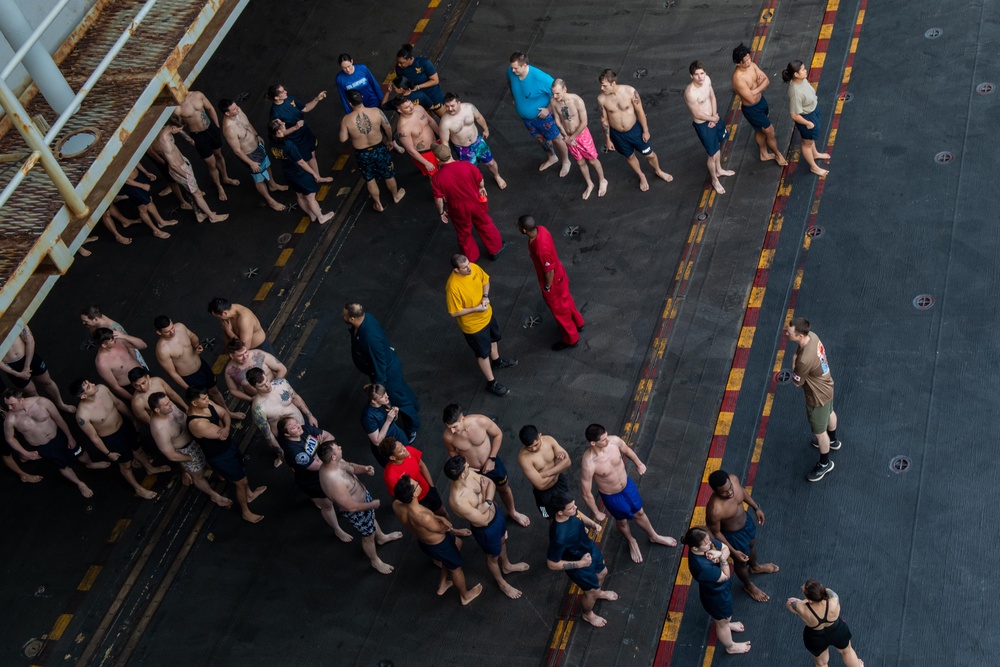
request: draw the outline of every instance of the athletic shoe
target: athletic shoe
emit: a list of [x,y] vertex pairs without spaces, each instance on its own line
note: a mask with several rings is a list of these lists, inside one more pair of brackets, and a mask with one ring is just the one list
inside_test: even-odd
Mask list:
[[552,343],[551,349],[554,351],[559,351],[567,349],[576,348],[579,342],[571,344],[565,342],[560,340],[553,344]]
[[510,390],[506,387],[495,380],[487,384],[487,389],[492,393],[497,396],[502,397],[508,394]]
[[807,480],[811,482],[818,482],[828,473],[834,469],[835,465],[833,461],[830,461],[825,465],[817,463],[807,477]]
[[[830,447],[830,451],[835,451],[840,450],[842,446],[842,442],[838,440],[831,442]],[[813,436],[811,443],[814,448],[819,448],[819,444],[817,439]]]
[[492,261],[496,261],[504,251],[505,251],[509,244],[508,242],[504,241],[500,249],[496,253],[488,255]]
[[491,368],[496,369],[503,369],[510,368],[514,367],[518,365],[518,360],[513,358],[498,358],[490,361]]

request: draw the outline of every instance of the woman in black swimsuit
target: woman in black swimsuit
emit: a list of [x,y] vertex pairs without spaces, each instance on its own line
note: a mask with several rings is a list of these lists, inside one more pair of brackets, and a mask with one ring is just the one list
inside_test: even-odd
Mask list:
[[806,626],[803,631],[803,642],[813,656],[817,667],[826,667],[829,663],[829,647],[833,646],[839,651],[846,667],[863,667],[864,663],[858,657],[851,645],[851,634],[847,625],[840,616],[841,611],[839,598],[833,590],[826,588],[816,580],[809,579],[801,588],[806,599],[788,598],[785,606],[802,619]]

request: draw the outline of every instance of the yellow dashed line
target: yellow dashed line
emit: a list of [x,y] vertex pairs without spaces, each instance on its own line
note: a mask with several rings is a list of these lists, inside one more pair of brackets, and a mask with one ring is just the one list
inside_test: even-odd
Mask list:
[[822,25],[819,35],[819,39],[831,39],[834,26],[832,23],[827,23]]
[[108,543],[115,543],[130,525],[130,519],[120,519],[114,526],[108,539]]
[[418,21],[414,30],[415,33],[419,33],[423,32],[426,28],[428,24],[429,20],[427,19],[422,19]]
[[747,349],[751,347],[755,333],[756,327],[745,327],[741,330],[737,346],[741,348]]
[[748,308],[759,308],[761,307],[765,291],[765,287],[755,287],[751,289],[750,296],[748,303]]
[[221,373],[227,364],[229,359],[228,355],[220,355],[216,361],[213,365],[213,373],[217,375]]
[[334,164],[333,169],[338,171],[343,169],[347,162],[349,158],[348,154],[340,155]]
[[316,196],[317,201],[323,201],[329,192],[330,188],[330,184],[325,184],[320,187],[318,192]]
[[57,619],[47,638],[50,641],[58,641],[62,636],[73,617],[73,614],[61,614]]
[[822,52],[818,52],[814,54],[814,55],[810,69],[815,70],[821,69],[824,66],[826,54]]
[[293,252],[294,248],[285,248],[280,254],[275,264],[276,267],[281,267],[285,266],[288,260],[291,256]]
[[309,225],[311,221],[308,217],[303,217],[302,219],[294,231],[294,233],[300,234],[305,232]]
[[707,458],[705,467],[703,473],[702,483],[707,483],[709,475],[716,470],[721,468],[722,459],[717,457],[711,457]]
[[261,285],[261,287],[256,295],[253,300],[256,301],[263,301],[273,286],[274,282],[266,282]]
[[772,264],[775,251],[770,249],[766,250],[762,250],[759,260],[758,269],[769,269]]
[[733,417],[733,413],[728,411],[720,412],[715,429],[714,434],[716,436],[728,436],[730,430]]
[[745,369],[739,368],[732,368],[727,381],[726,391],[739,391],[741,387],[744,377]]
[[91,565],[88,569],[77,588],[80,591],[89,591],[91,588],[94,582],[102,570],[102,566],[96,565]]
[[702,665],[702,667],[711,667],[714,658],[715,646],[707,646],[706,651]]
[[691,526],[702,526],[706,525],[706,510],[704,506],[700,506],[695,508],[692,514]]
[[664,625],[660,640],[662,642],[676,642],[681,624],[683,619],[683,613],[672,613]]

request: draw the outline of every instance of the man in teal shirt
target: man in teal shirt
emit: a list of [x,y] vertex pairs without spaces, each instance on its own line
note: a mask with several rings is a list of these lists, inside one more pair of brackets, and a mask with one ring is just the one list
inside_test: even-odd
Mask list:
[[569,173],[571,165],[566,144],[549,110],[553,77],[536,67],[529,66],[527,56],[522,52],[516,52],[511,55],[507,76],[516,110],[529,132],[542,146],[548,154],[547,160],[539,166],[539,171],[543,171],[561,161],[560,177],[564,177]]

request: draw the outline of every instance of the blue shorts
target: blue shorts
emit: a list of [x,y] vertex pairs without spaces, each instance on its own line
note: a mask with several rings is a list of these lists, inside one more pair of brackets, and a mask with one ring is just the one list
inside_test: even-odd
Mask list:
[[546,141],[551,141],[559,137],[561,133],[556,124],[551,113],[547,117],[543,118],[522,119],[525,126],[533,137],[542,136]]
[[494,462],[494,467],[489,473],[480,473],[492,480],[498,487],[507,484],[508,478],[508,472],[502,459],[498,455]]
[[447,533],[442,541],[435,545],[428,545],[418,540],[418,545],[421,550],[433,560],[439,562],[445,569],[452,570],[461,569],[463,564],[460,553],[457,547],[455,536],[451,533]]
[[107,436],[100,436],[101,442],[106,446],[110,453],[118,453],[120,456],[116,463],[123,464],[130,463],[134,457],[133,452],[140,449],[139,434],[130,421],[124,421],[119,429],[115,432]]
[[740,530],[733,532],[722,531],[732,548],[742,552],[745,554],[749,554],[751,543],[755,536],[757,528],[756,523],[750,511],[747,511],[744,525]]
[[720,119],[714,128],[710,128],[708,122],[696,123],[692,123],[701,142],[709,156],[713,156],[718,153],[721,147],[721,143],[728,137],[728,130],[724,122]]
[[628,478],[625,488],[620,492],[613,494],[600,494],[605,506],[609,513],[617,520],[626,520],[630,519],[638,512],[642,509],[642,500],[638,489],[632,480]]
[[760,100],[755,104],[751,105],[741,104],[741,110],[743,115],[755,131],[762,131],[767,129],[771,126],[771,122],[769,118],[769,107],[765,97],[762,94]]
[[[366,537],[375,533],[375,517],[373,508],[372,509],[350,512],[340,511],[340,514],[345,517],[362,536]],[[366,490],[365,502],[371,502],[372,499],[369,491]]]
[[480,136],[470,145],[466,147],[458,146],[455,147],[459,160],[465,161],[474,164],[478,161],[485,163],[489,163],[493,161],[493,156],[489,148],[484,139]]
[[377,178],[386,179],[395,178],[394,165],[388,149],[383,143],[363,149],[355,149],[358,166],[364,180],[371,181]]
[[245,470],[242,457],[238,447],[233,441],[228,448],[219,454],[214,456],[208,456],[206,453],[206,460],[214,472],[227,481],[235,483],[246,478]]
[[499,506],[494,505],[496,509],[494,519],[485,527],[470,526],[471,531],[474,538],[484,552],[489,556],[498,557],[502,550],[504,539],[507,532],[505,519]]
[[733,608],[731,587],[727,586],[721,592],[715,592],[704,586],[699,585],[699,594],[700,600],[704,609],[714,620],[721,620],[731,618],[733,614]]
[[631,157],[636,150],[645,156],[651,154],[653,150],[650,144],[642,139],[643,130],[640,124],[637,121],[628,131],[620,132],[613,128],[609,128],[610,138],[617,152],[626,157]]
[[813,123],[814,127],[810,129],[803,124],[795,123],[796,128],[803,140],[808,140],[815,141],[819,135],[821,122],[821,118],[819,109],[818,107],[808,114],[800,114],[803,118]]
[[591,550],[592,561],[591,565],[585,568],[566,570],[568,576],[581,590],[585,591],[594,590],[600,588],[600,581],[597,575],[605,570],[605,565],[602,552],[596,547]]
[[251,172],[251,177],[254,183],[261,183],[271,180],[267,170],[272,166],[263,143],[258,143],[257,147],[253,152],[246,154],[249,159],[260,164],[258,173]]

